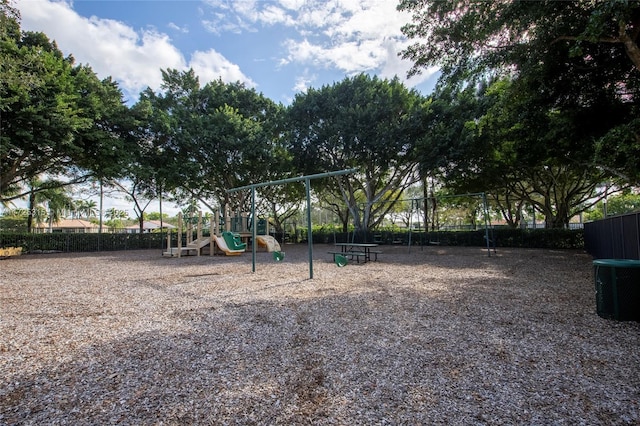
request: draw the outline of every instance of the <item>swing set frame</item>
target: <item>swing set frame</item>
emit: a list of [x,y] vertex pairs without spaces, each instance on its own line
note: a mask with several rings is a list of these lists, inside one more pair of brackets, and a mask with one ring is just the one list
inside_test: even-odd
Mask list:
[[[439,196],[423,197],[404,200],[405,201],[411,201],[411,213],[409,217],[409,232],[408,247],[410,252],[412,241],[412,223],[414,204],[419,207],[418,203],[426,201],[428,210],[430,202],[448,198],[476,197],[480,197],[482,202],[484,225],[485,234],[484,238],[486,242],[487,253],[490,258],[491,256],[491,246],[493,246],[493,252],[496,252],[495,244],[493,236],[493,229],[491,225],[486,194],[485,192],[478,192],[476,193],[472,193],[456,194]],[[437,243],[428,242],[431,244],[439,244],[439,239]],[[426,223],[425,224],[425,229],[429,229]],[[489,234],[491,229],[491,237]]]
[[256,188],[268,186],[279,185],[296,182],[304,181],[305,185],[306,193],[307,221],[308,231],[308,248],[309,270],[309,279],[313,279],[313,244],[312,231],[310,181],[315,179],[348,174],[357,172],[356,168],[337,171],[328,172],[272,181],[248,185],[227,190],[226,192],[230,193],[250,189],[251,193],[252,247],[252,272],[256,272],[256,216],[255,212],[256,198]]

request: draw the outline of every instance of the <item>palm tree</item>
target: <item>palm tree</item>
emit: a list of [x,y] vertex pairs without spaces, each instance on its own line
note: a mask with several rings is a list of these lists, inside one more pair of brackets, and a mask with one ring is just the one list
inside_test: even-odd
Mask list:
[[129,216],[127,212],[123,210],[119,210],[115,208],[110,208],[105,213],[106,217],[112,220],[120,220],[125,219]]
[[48,218],[47,210],[45,207],[41,206],[37,206],[31,209],[30,208],[30,213],[36,225],[40,225],[46,222]]
[[108,225],[113,231],[114,229],[122,226],[122,220],[128,218],[128,213],[123,210],[119,210],[115,208],[111,208],[105,211],[105,215],[108,219]]
[[92,217],[96,217],[98,212],[97,203],[93,200],[77,200],[75,204],[76,209],[80,217],[84,217],[87,221]]
[[48,215],[48,219],[51,226],[54,222],[58,222],[62,217],[64,212],[73,202],[63,186],[59,182],[53,181],[44,181],[34,178],[29,183],[30,189],[28,197],[28,208],[27,231],[31,232],[34,219],[40,224],[44,222],[42,212],[39,211],[39,207],[44,208]]

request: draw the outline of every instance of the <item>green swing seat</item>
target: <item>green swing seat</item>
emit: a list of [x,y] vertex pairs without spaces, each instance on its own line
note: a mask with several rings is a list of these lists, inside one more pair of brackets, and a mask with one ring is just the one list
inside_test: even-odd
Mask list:
[[335,254],[334,257],[334,261],[338,267],[343,267],[347,265],[348,264],[348,260],[346,256],[339,254]]

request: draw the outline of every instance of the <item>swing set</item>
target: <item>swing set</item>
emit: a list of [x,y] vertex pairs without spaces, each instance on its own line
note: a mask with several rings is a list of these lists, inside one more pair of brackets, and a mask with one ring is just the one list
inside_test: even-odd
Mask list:
[[[248,185],[231,189],[226,191],[230,193],[250,189],[251,191],[251,212],[250,216],[252,221],[252,237],[254,242],[256,237],[256,216],[255,212],[256,202],[256,188],[304,181],[305,185],[308,234],[307,236],[308,242],[309,279],[313,279],[313,244],[312,231],[310,181],[315,179],[354,173],[358,169],[346,169],[344,170],[336,171],[304,176],[300,177],[284,179]],[[252,271],[256,272],[256,245],[252,243]],[[284,252],[277,255],[281,259],[277,259],[274,253],[274,260],[284,260]]]
[[[493,234],[493,229],[491,226],[486,193],[482,192],[471,193],[448,195],[436,197],[434,196],[410,199],[405,201],[411,201],[411,209],[409,217],[409,227],[408,248],[411,249],[412,241],[414,210],[419,213],[420,209],[420,205],[425,205],[426,210],[432,212],[432,225],[437,217],[437,205],[439,200],[450,198],[460,198],[464,197],[475,198],[480,198],[482,205],[482,213],[485,233],[484,238],[486,243],[487,253],[490,258],[492,249],[496,253],[495,240]],[[432,232],[428,232],[428,223],[425,223],[425,229],[428,239],[429,245],[440,245],[440,231]],[[434,233],[436,238],[433,238]],[[421,243],[421,248],[424,246]]]
[[[440,230],[434,230],[438,215],[438,208],[439,200],[458,198],[476,198],[480,200],[482,204],[482,214],[485,234],[483,238],[486,243],[488,256],[491,256],[491,249],[496,252],[492,226],[491,226],[486,193],[482,192],[477,193],[470,193],[436,196],[423,197],[394,200],[379,201],[379,203],[390,203],[411,202],[411,206],[406,224],[408,228],[408,239],[407,244],[410,252],[412,244],[414,246],[414,229],[419,233],[420,239],[419,244],[422,250],[425,244],[423,237],[426,236],[428,245],[440,245]],[[431,211],[432,225],[432,229],[430,232],[428,223],[423,224],[425,232],[421,232],[421,221],[414,227],[414,217],[420,214],[421,210]],[[385,239],[393,244],[401,244],[405,241],[394,234],[391,239]],[[377,233],[373,235],[374,243],[381,243],[383,239],[382,233]],[[423,210],[421,206],[425,206]]]

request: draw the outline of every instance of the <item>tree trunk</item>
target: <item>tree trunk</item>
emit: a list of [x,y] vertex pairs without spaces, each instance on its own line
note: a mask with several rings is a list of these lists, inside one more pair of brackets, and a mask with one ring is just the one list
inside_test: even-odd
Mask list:
[[627,25],[627,21],[619,21],[619,37],[624,46],[626,52],[632,62],[638,71],[640,71],[640,48],[636,42],[626,31]]
[[422,199],[423,207],[423,218],[424,228],[427,232],[429,228],[428,195],[428,183],[426,179],[425,180],[424,178],[422,190],[423,188],[423,201]]
[[276,204],[275,202],[271,202],[271,221],[270,223],[273,227],[275,231],[276,235],[281,234],[283,234],[283,224],[280,220],[276,210]]
[[32,230],[33,222],[33,216],[35,205],[35,195],[34,191],[29,192],[28,205],[27,227],[27,231],[29,234]]
[[555,214],[549,212],[549,213],[545,214],[545,227],[548,229],[568,229],[569,219],[570,219],[566,213],[566,209],[560,208]]
[[341,211],[340,214],[340,219],[342,223],[342,232],[347,234],[348,230],[349,215],[349,211],[348,209],[344,211],[344,215]]

